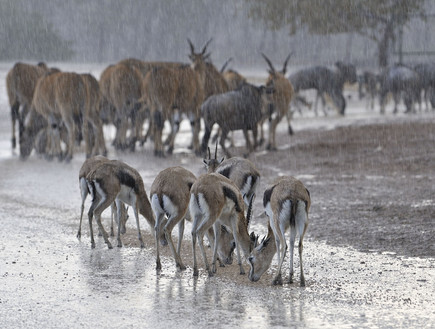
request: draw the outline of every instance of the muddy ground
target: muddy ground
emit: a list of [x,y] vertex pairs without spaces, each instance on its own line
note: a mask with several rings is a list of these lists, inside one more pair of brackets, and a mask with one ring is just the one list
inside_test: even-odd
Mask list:
[[[132,210],[122,247],[108,250],[101,238],[96,238],[97,248],[90,249],[88,222],[84,221],[81,240],[76,239],[80,206],[78,171],[85,158],[83,149],[78,149],[71,163],[48,162],[33,155],[24,162],[10,148],[10,127],[5,96],[0,94],[0,256],[0,328],[112,328],[116,327],[173,328],[208,327],[231,328],[320,328],[380,328],[407,327],[432,328],[435,320],[435,228],[435,112],[393,115],[389,110],[385,116],[365,110],[362,103],[349,97],[346,117],[340,117],[332,111],[327,117],[316,117],[310,112],[294,115],[294,136],[288,136],[285,122],[280,123],[277,139],[278,151],[270,152],[261,147],[250,156],[262,175],[254,208],[254,217],[250,230],[265,235],[267,219],[263,213],[262,192],[279,175],[295,175],[309,188],[312,199],[309,227],[305,238],[304,257],[306,288],[300,288],[296,269],[296,283],[275,287],[271,284],[277,265],[275,259],[270,270],[255,284],[239,274],[237,264],[220,268],[212,279],[208,277],[199,259],[200,277],[192,278],[192,254],[189,223],[185,229],[182,256],[188,270],[181,272],[176,271],[169,248],[162,248],[162,273],[156,273],[154,240],[144,219],[140,220],[146,246],[140,250]],[[143,178],[147,192],[159,171],[169,166],[182,165],[197,175],[204,172],[201,160],[186,148],[190,139],[188,126],[177,140],[175,154],[162,159],[154,157],[151,143],[133,153],[117,152],[109,146],[109,157],[123,160],[137,169]],[[233,155],[243,154],[245,150],[241,134],[236,134]],[[110,212],[104,212],[103,216],[107,229]],[[288,275],[287,261],[283,275]]]

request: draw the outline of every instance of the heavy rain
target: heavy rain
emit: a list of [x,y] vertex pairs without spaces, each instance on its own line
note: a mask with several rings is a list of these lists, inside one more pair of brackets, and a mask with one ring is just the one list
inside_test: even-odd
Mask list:
[[[307,1],[236,0],[232,1],[160,1],[0,0],[0,216],[0,328],[201,328],[205,327],[234,328],[433,328],[435,321],[435,46],[435,6],[431,0]],[[249,213],[245,186],[225,185],[225,210],[251,218],[246,231],[258,237],[256,250],[266,246],[269,220],[264,202],[272,193],[265,193],[278,177],[296,177],[310,193],[302,201],[308,211],[308,224],[301,249],[298,234],[293,253],[294,280],[290,284],[290,228],[286,233],[286,254],[282,267],[282,285],[276,280],[279,265],[277,255],[257,282],[251,281],[253,241],[247,252],[241,251],[241,265],[246,273],[241,275],[235,249],[231,263],[208,272],[197,243],[198,274],[194,268],[192,237],[195,221],[186,221],[179,254],[186,270],[178,268],[169,244],[160,244],[161,269],[157,269],[155,230],[140,208],[139,222],[143,245],[139,242],[134,206],[127,205],[126,231],[117,242],[118,224],[110,236],[111,210],[109,203],[100,216],[112,250],[99,233],[97,213],[90,206],[111,194],[119,207],[137,194],[141,207],[148,200],[157,175],[167,168],[182,166],[198,178],[206,172],[204,162],[216,156],[217,160],[236,158],[255,167],[260,176]],[[110,176],[96,167],[89,172],[81,234],[78,238],[82,198],[79,172],[86,159],[103,154],[110,160],[120,160],[107,166]],[[210,211],[221,200],[218,196],[206,205],[203,196],[192,196],[189,209]],[[299,222],[301,210],[297,207],[291,216],[282,199],[279,217]],[[213,239],[204,238],[207,260],[212,261]],[[168,189],[176,195],[182,194],[174,175]],[[242,230],[226,225],[224,229],[243,239]],[[171,231],[175,246],[179,239],[180,225]],[[236,72],[245,82],[232,86]],[[175,208],[167,205],[163,212],[169,217]],[[93,226],[94,249],[91,242],[90,222]],[[121,188],[119,194],[112,194],[115,185]],[[146,195],[139,194],[142,180]],[[193,194],[199,185],[189,184]],[[302,263],[306,285],[300,276]],[[242,129],[247,128],[250,146]],[[207,191],[218,188],[207,184]],[[227,220],[222,214],[217,223]]]

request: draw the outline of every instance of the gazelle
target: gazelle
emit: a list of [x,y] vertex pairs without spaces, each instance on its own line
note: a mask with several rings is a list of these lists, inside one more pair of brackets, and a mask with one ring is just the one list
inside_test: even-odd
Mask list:
[[[196,176],[191,172],[181,167],[177,166],[167,168],[161,171],[156,177],[151,187],[150,196],[151,204],[156,220],[155,229],[156,237],[159,237],[162,228],[176,262],[176,267],[183,271],[186,268],[181,259],[180,252],[184,229],[185,219],[190,220],[190,214],[188,210],[190,197],[190,189],[196,180]],[[232,245],[232,235],[226,230],[224,226],[221,226],[221,240],[218,241],[218,254],[222,267],[222,262],[229,264],[232,262],[232,253],[234,249]],[[175,250],[171,234],[173,229],[177,223],[179,232],[177,250]],[[160,271],[161,267],[160,256],[158,239],[156,239],[156,269]],[[207,235],[211,245],[214,245],[214,230],[210,228]],[[167,221],[164,220],[166,214]]]
[[265,212],[269,219],[268,228],[268,234],[259,245],[255,247],[248,259],[251,268],[249,275],[249,279],[254,282],[259,280],[261,276],[269,267],[276,252],[278,256],[278,271],[273,281],[273,285],[282,285],[281,269],[283,264],[287,247],[285,236],[286,231],[290,226],[290,270],[289,283],[293,283],[293,255],[295,239],[297,233],[299,237],[300,279],[300,285],[305,287],[305,281],[302,262],[303,238],[308,226],[308,214],[311,203],[310,194],[302,182],[291,176],[284,176],[277,179],[264,193],[263,203],[265,208]]
[[227,159],[221,158],[220,161],[217,157],[217,143],[213,160],[211,157],[210,150],[208,147],[208,159],[202,159],[205,165],[208,173],[216,172],[221,174],[230,179],[239,189],[243,197],[246,206],[248,206],[250,198],[255,194],[256,187],[259,183],[261,175],[253,163],[247,159],[239,157],[234,157]]
[[[79,183],[81,198],[82,199],[81,206],[80,221],[77,236],[80,240],[81,234],[81,228],[84,209],[84,204],[86,199],[89,192],[88,186],[86,180],[86,176],[92,171],[96,168],[103,163],[110,161],[108,158],[99,155],[85,160],[80,169],[79,174]],[[121,214],[121,232],[123,235],[126,231],[125,224],[128,218],[126,209],[124,205],[122,205]],[[111,236],[114,236],[113,224],[114,216],[116,221],[118,225],[118,217],[115,216],[115,212],[117,211],[116,204],[112,202],[111,209]]]
[[[183,271],[186,268],[183,263],[180,256],[181,243],[184,231],[184,219],[188,214],[188,209],[190,194],[190,189],[196,180],[195,174],[180,166],[166,168],[157,175],[151,187],[150,195],[151,205],[153,211],[156,219],[155,225],[156,245],[156,269],[160,271],[161,267],[159,245],[160,230],[163,222],[164,224],[163,231],[176,263],[176,267]],[[175,249],[171,234],[176,224],[179,224],[179,236],[177,250]],[[168,217],[167,222],[164,221],[165,215]]]
[[253,246],[253,234],[249,235],[248,230],[249,221],[251,217],[253,196],[250,201],[246,218],[244,212],[244,205],[243,198],[237,186],[227,178],[220,174],[213,173],[200,176],[191,188],[191,194],[189,206],[190,214],[193,220],[192,231],[192,242],[194,263],[193,266],[193,275],[198,277],[198,269],[196,255],[196,242],[198,238],[199,245],[207,271],[211,277],[216,271],[217,247],[217,243],[214,243],[212,266],[211,270],[207,259],[203,242],[204,235],[210,227],[214,226],[215,241],[219,241],[221,232],[220,227],[222,224],[231,230],[236,244],[238,262],[240,269],[240,274],[245,274],[241,261],[240,250],[241,248],[247,258]]
[[[98,226],[109,249],[113,248],[101,223],[101,213],[114,202],[116,202],[118,219],[120,218],[121,201],[133,207],[138,233],[138,238],[142,248],[144,247],[139,222],[139,213],[146,219],[151,227],[152,231],[154,231],[155,220],[148,197],[146,193],[143,181],[140,175],[136,170],[125,163],[117,160],[103,163],[88,174],[86,180],[93,199],[92,203],[88,212],[92,248],[95,248],[95,243],[93,235],[92,222],[93,216],[95,216]],[[119,220],[117,237],[118,241],[118,247],[122,247],[122,242],[120,236],[120,222]]]

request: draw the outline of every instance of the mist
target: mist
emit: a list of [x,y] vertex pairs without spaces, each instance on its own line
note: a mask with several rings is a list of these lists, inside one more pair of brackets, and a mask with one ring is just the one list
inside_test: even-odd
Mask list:
[[[359,66],[376,66],[377,50],[376,44],[368,38],[352,33],[319,36],[309,34],[305,29],[299,29],[295,35],[290,35],[288,27],[274,31],[268,30],[263,22],[255,21],[249,18],[249,4],[246,0],[201,1],[195,0],[181,1],[153,0],[149,1],[129,0],[125,1],[83,0],[2,0],[0,18],[5,32],[1,34],[3,49],[0,53],[0,60],[7,61],[21,60],[36,61],[65,61],[87,63],[113,63],[128,57],[134,57],[144,60],[155,60],[187,62],[189,49],[187,38],[190,38],[197,48],[201,48],[209,39],[213,39],[210,45],[211,59],[218,68],[229,58],[233,58],[232,66],[236,69],[264,66],[264,61],[259,53],[264,52],[279,66],[290,52],[295,52],[291,60],[291,65],[322,64],[331,64],[338,60],[350,61]],[[429,31],[434,30],[435,20],[432,15],[426,22],[416,18],[403,30],[403,50],[419,50],[426,55],[405,57],[405,61],[413,62],[430,60],[431,45],[435,44],[435,37]],[[51,38],[41,39],[44,33],[51,34]],[[428,2],[427,7],[432,10],[435,4]],[[396,57],[392,54],[391,61],[395,61]]]

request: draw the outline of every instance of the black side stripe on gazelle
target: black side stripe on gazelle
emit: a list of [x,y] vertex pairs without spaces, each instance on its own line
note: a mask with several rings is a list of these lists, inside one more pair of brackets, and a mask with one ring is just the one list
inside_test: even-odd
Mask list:
[[228,178],[229,178],[232,168],[232,166],[228,166],[220,170],[217,170],[218,173]]
[[273,191],[276,186],[277,185],[275,185],[271,187],[264,192],[263,199],[263,207],[266,207],[267,203],[271,202],[270,201],[271,196]]
[[242,211],[238,202],[237,196],[232,189],[226,186],[223,186],[223,190],[224,196],[230,198],[235,204],[235,208],[237,212],[241,212]]
[[127,172],[123,170],[120,170],[116,172],[117,177],[122,185],[125,185],[133,189],[134,189],[135,192],[138,193],[138,188],[136,185],[135,179]]

